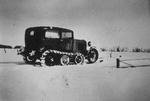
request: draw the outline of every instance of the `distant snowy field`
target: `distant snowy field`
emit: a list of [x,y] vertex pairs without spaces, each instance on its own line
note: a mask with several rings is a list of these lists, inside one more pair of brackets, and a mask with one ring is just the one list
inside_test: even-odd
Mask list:
[[[97,63],[93,64],[74,65],[70,66],[55,66],[51,67],[45,66],[44,67],[28,65],[23,62],[21,56],[17,56],[16,50],[7,50],[6,55],[3,50],[0,50],[0,101],[150,101],[150,60],[146,60],[126,61],[128,63],[138,67],[132,68],[127,66],[129,65],[120,62],[121,67],[129,67],[127,68],[116,68],[116,58],[120,58],[120,60],[133,59],[141,59],[150,58],[150,53],[112,53],[107,52],[98,54],[100,55],[100,60],[97,61]],[[99,62],[102,58],[103,62]],[[138,66],[140,65],[147,65],[145,66]]]

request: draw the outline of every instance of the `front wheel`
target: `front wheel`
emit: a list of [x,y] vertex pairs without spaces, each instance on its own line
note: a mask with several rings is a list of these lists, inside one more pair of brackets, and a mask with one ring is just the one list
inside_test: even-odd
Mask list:
[[98,57],[98,51],[94,48],[90,49],[90,50],[88,54],[88,58],[87,58],[89,63],[95,63],[97,61]]

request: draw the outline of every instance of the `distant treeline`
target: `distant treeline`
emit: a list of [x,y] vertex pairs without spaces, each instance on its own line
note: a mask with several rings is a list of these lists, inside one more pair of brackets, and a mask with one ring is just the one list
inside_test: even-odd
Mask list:
[[101,51],[105,52],[109,51],[110,52],[143,52],[150,53],[150,48],[141,48],[137,47],[133,48],[124,47],[116,46],[117,47],[107,48],[101,48]]

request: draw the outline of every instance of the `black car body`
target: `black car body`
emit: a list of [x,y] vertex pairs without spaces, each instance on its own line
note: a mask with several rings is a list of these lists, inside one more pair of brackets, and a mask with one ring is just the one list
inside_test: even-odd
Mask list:
[[68,52],[80,52],[84,54],[86,53],[86,49],[87,45],[86,47],[87,44],[85,40],[82,40],[74,39],[74,34],[72,30],[56,27],[30,27],[32,28],[28,28],[25,32],[25,48],[27,48],[29,50],[40,50],[38,49],[45,47],[43,48],[49,49],[61,51]]
[[[24,48],[20,48],[19,54],[23,55],[24,59],[26,63],[34,63],[37,61],[35,60],[45,61],[43,62],[47,65],[52,65],[56,63],[59,64],[66,65],[71,63],[71,61],[76,64],[80,64],[84,62],[84,59],[88,59],[89,62],[92,63],[96,62],[98,58],[98,52],[95,48],[88,45],[87,46],[87,42],[84,40],[75,39],[74,37],[74,33],[72,30],[64,28],[56,27],[42,26],[38,26],[40,27],[31,27],[26,29],[25,32],[25,46]],[[87,47],[89,46],[89,50],[87,50]]]

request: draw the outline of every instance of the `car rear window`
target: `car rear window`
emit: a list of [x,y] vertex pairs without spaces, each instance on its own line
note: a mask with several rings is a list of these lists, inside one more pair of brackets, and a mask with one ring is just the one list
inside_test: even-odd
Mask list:
[[34,36],[35,31],[34,33],[34,31],[30,31],[30,36]]

